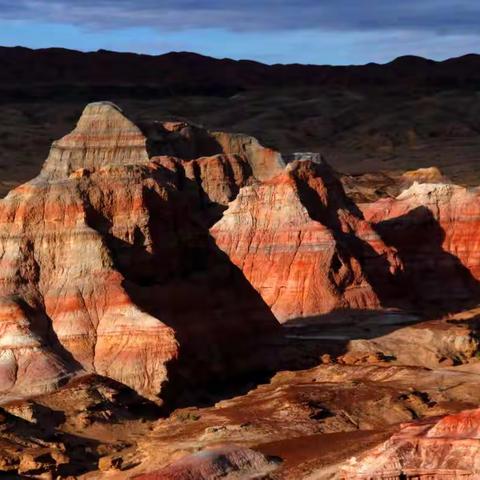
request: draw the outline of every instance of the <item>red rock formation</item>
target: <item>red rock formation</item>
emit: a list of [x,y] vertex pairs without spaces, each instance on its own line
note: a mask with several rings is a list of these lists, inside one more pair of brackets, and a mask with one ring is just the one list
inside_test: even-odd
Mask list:
[[[109,379],[115,379],[147,397],[190,401],[200,383],[217,386],[247,372],[263,373],[270,366],[262,348],[279,329],[271,310],[280,321],[315,317],[335,309],[371,309],[381,307],[397,286],[412,290],[414,300],[471,297],[480,272],[476,235],[479,212],[477,192],[450,185],[414,185],[400,196],[363,206],[365,215],[350,201],[332,170],[315,155],[302,155],[282,170],[280,157],[248,137],[214,133],[180,123],[162,124],[153,143],[111,103],[89,104],[74,131],[54,144],[40,176],[12,191],[0,204],[0,400],[37,395],[28,404],[9,402],[3,422],[20,430],[30,421],[40,432],[45,417],[57,412],[58,419],[50,420],[48,438],[61,421],[66,433],[107,441],[122,439],[122,445],[99,446],[93,458],[101,471],[120,469],[119,478],[153,471],[141,478],[208,478],[267,474],[274,466],[266,455],[280,451],[294,478],[300,478],[312,460],[319,469],[338,444],[335,463],[386,439],[392,424],[478,405],[476,375],[471,371],[389,366],[390,361],[436,368],[459,361],[473,363],[478,351],[476,309],[468,315],[399,329],[401,322],[420,321],[414,316],[337,311],[337,318],[351,320],[352,328],[342,337],[343,326],[308,325],[301,333],[326,333],[335,338],[328,353],[322,343],[306,347],[292,335],[273,344],[287,369],[321,358],[325,364],[309,371],[279,373],[271,383],[209,408],[178,409],[171,417],[147,426],[131,412],[155,407],[141,398],[122,404],[133,392]],[[406,475],[445,478],[478,476],[478,410],[406,425],[384,445],[351,463],[344,471],[347,478],[402,478]],[[16,445],[31,445],[32,436],[13,438],[13,450],[0,459],[13,473],[49,472],[64,476],[63,465],[86,455],[88,444],[70,460],[60,454],[65,445],[44,444],[59,458],[44,458],[44,447],[20,456]],[[109,434],[99,433],[102,421],[119,423]],[[56,389],[75,375],[83,378],[64,389]],[[218,400],[214,387],[205,394],[206,401]],[[239,442],[243,447],[219,446],[219,442]],[[75,439],[64,437],[67,446],[75,451]],[[431,180],[437,171],[419,172]],[[10,432],[0,429],[2,443]],[[350,339],[349,352],[340,351]],[[10,415],[26,420],[12,422]]]
[[253,174],[258,180],[266,180],[280,173],[284,166],[281,155],[277,151],[264,147],[253,137],[246,135],[221,132],[212,132],[212,136],[221,147],[224,152],[229,153],[233,153],[241,155],[249,159]]
[[210,131],[201,127],[182,122],[166,122],[162,124],[157,123],[143,126],[144,131],[148,137],[148,148],[151,155],[165,155],[174,156],[186,160],[191,160],[202,157],[207,157],[215,155],[237,156],[249,165],[252,173],[257,179],[264,180],[272,177],[281,172],[285,165],[281,155],[279,152],[263,146],[253,137],[244,134]]
[[474,479],[480,476],[480,409],[466,411],[438,418],[431,418],[416,422],[403,424],[398,432],[387,441],[361,457],[351,459],[343,471],[342,478],[347,479],[366,479],[375,480],[380,479],[399,480],[403,478],[428,479],[433,480],[440,479],[444,480],[455,479]]
[[256,139],[247,135],[212,131],[183,122],[166,122],[161,124],[157,123],[141,126],[148,137],[147,147],[152,159],[175,173],[178,187],[182,190],[186,182],[196,186],[190,199],[191,203],[198,203],[209,224],[216,222],[227,204],[235,198],[240,188],[246,185],[254,179],[265,180],[281,173],[285,165],[280,153],[262,146]]
[[[138,162],[146,164],[145,140],[139,131],[115,108],[108,104],[94,104],[87,107],[74,132],[54,144],[41,175],[36,179],[12,191],[0,205],[0,223],[2,227],[1,288],[3,328],[15,321],[14,339],[3,345],[2,388],[3,392],[35,393],[35,383],[44,381],[58,361],[35,366],[28,359],[42,346],[50,356],[56,353],[69,365],[71,372],[83,369],[107,375],[143,391],[157,392],[166,377],[165,363],[177,355],[177,346],[173,330],[135,305],[122,285],[124,278],[115,268],[114,261],[103,236],[88,223],[93,210],[99,207],[112,224],[116,234],[132,240],[138,225],[145,221],[142,191],[148,187],[148,180],[141,179],[142,172],[121,165]],[[23,371],[22,366],[27,361],[29,371]],[[36,363],[41,362],[41,356],[35,355]],[[37,345],[26,339],[35,337]]]
[[381,303],[381,289],[386,287],[385,280],[400,267],[394,250],[388,248],[347,198],[328,166],[308,161],[293,161],[284,172],[272,179],[243,188],[236,199],[230,204],[223,217],[211,230],[217,244],[244,273],[253,286],[257,289],[276,316],[282,322],[293,318],[314,316],[339,308],[378,308]]
[[276,462],[272,460],[268,460],[264,455],[248,448],[227,444],[205,449],[197,453],[189,455],[174,463],[158,471],[133,477],[137,480],[202,480],[245,478],[254,478],[265,475],[276,468]]
[[480,277],[480,253],[478,236],[480,213],[479,192],[454,185],[441,183],[429,184],[414,183],[411,187],[404,191],[396,199],[385,199],[361,206],[367,220],[375,224],[375,228],[387,244],[396,248],[405,266],[403,278],[403,291],[418,302],[427,302],[433,306],[443,303],[462,302],[477,297]]
[[[158,394],[167,378],[167,366],[182,352],[181,373],[184,378],[196,378],[188,368],[197,369],[197,376],[208,378],[212,371],[240,371],[251,362],[235,359],[236,351],[226,344],[231,334],[239,341],[239,349],[250,348],[248,340],[274,327],[274,320],[254,291],[213,245],[206,230],[193,221],[195,207],[179,190],[178,179],[158,162],[148,161],[145,137],[117,108],[106,102],[87,106],[75,130],[54,144],[40,176],[12,191],[0,204],[0,224],[3,232],[0,241],[0,322],[2,333],[0,372],[0,391],[5,395],[26,395],[53,388],[67,376],[84,371],[95,372],[122,382],[149,396]],[[234,298],[242,300],[242,308],[235,307]],[[218,282],[217,296],[210,295]]]
[[[186,161],[175,157],[165,156],[154,157],[153,160],[177,174],[177,182],[179,186],[189,181],[197,187],[194,197],[191,199],[192,203],[200,203],[201,208],[218,206],[225,207],[236,197],[240,188],[246,185],[253,176],[250,164],[244,157],[234,154],[220,154]],[[215,213],[217,218],[220,213]]]
[[89,104],[78,121],[75,130],[68,135],[53,143],[49,156],[41,172],[49,177],[64,177],[81,168],[86,169],[109,166],[146,163],[149,161],[146,149],[146,139],[138,128],[124,116],[120,110],[115,105],[105,102]]

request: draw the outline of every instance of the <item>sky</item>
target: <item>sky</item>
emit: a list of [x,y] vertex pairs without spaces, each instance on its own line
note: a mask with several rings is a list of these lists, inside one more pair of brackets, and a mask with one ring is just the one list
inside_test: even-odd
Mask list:
[[87,51],[102,49],[152,54],[160,54],[172,51],[191,51],[219,58],[250,59],[266,63],[359,64],[371,62],[385,63],[401,55],[418,55],[438,60],[480,51],[480,0],[234,0],[0,0],[0,45],[36,48],[61,47]]

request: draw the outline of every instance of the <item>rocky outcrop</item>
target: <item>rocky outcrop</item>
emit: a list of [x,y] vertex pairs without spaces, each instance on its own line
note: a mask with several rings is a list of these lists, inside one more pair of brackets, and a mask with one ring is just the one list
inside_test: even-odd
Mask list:
[[402,277],[402,289],[414,302],[432,307],[461,305],[465,308],[466,302],[474,301],[479,292],[480,262],[478,234],[480,213],[479,191],[445,183],[415,183],[394,199],[383,199],[373,203],[361,205],[365,218],[375,225],[375,229],[389,246],[396,248],[404,265],[404,271]]
[[223,218],[211,228],[211,232],[217,244],[243,272],[281,322],[296,318],[314,316],[328,312],[336,308],[378,308],[387,292],[390,277],[401,267],[394,249],[388,248],[345,195],[341,185],[325,163],[296,160],[289,164],[285,171],[270,180],[244,187],[225,212]]
[[249,159],[253,174],[258,180],[266,180],[281,172],[284,166],[284,162],[279,152],[262,146],[254,137],[242,134],[236,134],[221,132],[213,132],[212,135],[215,140],[221,147],[224,152],[239,154]]
[[166,122],[146,125],[142,125],[143,130],[148,138],[148,149],[151,156],[165,155],[174,156],[186,160],[190,160],[217,155],[231,155],[241,157],[250,167],[253,176],[260,180],[265,180],[279,173],[285,165],[283,158],[279,152],[263,146],[253,137],[243,134],[207,130],[201,127],[182,122]]
[[470,479],[478,478],[480,474],[480,409],[466,411],[438,418],[432,418],[417,422],[405,424],[387,441],[361,457],[351,459],[343,471],[342,479],[386,479],[399,480],[404,478],[427,479],[440,479],[445,480],[461,478]]
[[357,203],[364,203],[373,202],[381,198],[396,198],[402,191],[411,187],[415,182],[422,183],[450,183],[449,181],[437,167],[427,167],[414,170],[404,171],[389,171],[371,172],[354,175],[341,175],[340,179],[347,195]]
[[[250,340],[274,329],[275,321],[257,294],[212,242],[206,229],[194,219],[198,208],[183,191],[197,191],[187,175],[181,186],[176,174],[155,161],[149,161],[144,136],[116,107],[106,102],[88,105],[75,130],[55,143],[39,177],[12,191],[0,204],[0,222],[2,233],[0,240],[0,323],[2,330],[0,374],[0,390],[4,396],[27,395],[54,388],[69,376],[85,372],[95,372],[126,384],[148,396],[157,395],[168,377],[168,364],[186,381],[239,371],[256,361],[241,361],[241,350],[251,348]],[[240,341],[237,353],[227,344],[231,336]],[[235,307],[235,298],[243,303],[241,308]]]
[[[200,478],[198,466],[203,465],[211,470],[217,456],[206,454],[210,449],[224,453],[228,461],[232,461],[229,451],[222,450],[226,444],[237,445],[238,452],[250,459],[272,456],[283,460],[269,477],[287,479],[322,478],[337,478],[341,466],[352,456],[358,457],[389,439],[398,428],[399,423],[411,422],[418,417],[442,416],[450,412],[472,408],[479,400],[478,375],[461,371],[385,365],[350,366],[337,364],[319,366],[309,370],[280,372],[269,381],[251,390],[246,394],[223,400],[208,408],[191,407],[177,410],[169,418],[158,421],[143,435],[130,435],[137,443],[135,449],[117,453],[117,457],[133,457],[139,464],[117,478],[129,478],[158,472],[183,475],[191,471],[191,478]],[[246,474],[240,470],[240,478],[251,478]],[[257,470],[257,476],[253,478],[263,478]],[[251,449],[257,453],[254,458]]]
[[[37,364],[42,357],[34,353],[41,348],[49,355],[59,355],[69,372],[94,371],[115,378],[142,391],[158,391],[166,376],[165,363],[177,355],[177,345],[173,330],[135,305],[123,286],[124,278],[115,265],[114,254],[108,247],[104,231],[96,231],[99,216],[112,223],[113,233],[133,241],[135,233],[146,220],[142,203],[142,191],[148,187],[140,171],[125,166],[129,161],[145,163],[147,157],[145,147],[141,148],[141,135],[117,109],[108,104],[95,104],[87,107],[76,131],[54,144],[41,176],[12,191],[0,205],[0,220],[2,228],[2,253],[0,262],[2,274],[1,299],[5,327],[10,324],[12,333],[3,337],[2,393],[37,393],[33,385],[43,380],[56,363],[46,362],[37,366],[27,358],[33,354]],[[130,134],[135,136],[132,149],[127,146]],[[22,364],[26,362],[30,369],[23,371]]]
[[425,322],[413,322],[409,325],[403,326],[397,323],[393,328],[391,323],[386,333],[382,332],[381,326],[377,324],[369,336],[367,331],[348,342],[348,352],[344,357],[352,360],[364,358],[368,356],[381,354],[383,358],[389,359],[401,364],[422,366],[433,368],[440,366],[449,367],[456,365],[475,362],[480,348],[480,341],[478,337],[478,332],[480,324],[478,320],[478,308],[471,311],[462,312],[463,319],[456,317]]
[[153,160],[175,173],[176,184],[179,189],[184,190],[185,184],[190,184],[190,202],[198,205],[207,224],[213,224],[218,220],[229,202],[235,199],[241,187],[258,180],[265,180],[279,174],[285,166],[284,159],[279,152],[262,146],[255,138],[242,134],[210,131],[201,127],[182,122],[166,122],[141,125],[147,137],[147,149]]
[[165,156],[154,157],[153,160],[174,173],[177,187],[183,191],[186,183],[191,187],[186,189],[185,194],[190,194],[190,201],[201,213],[207,222],[211,224],[218,220],[226,207],[237,195],[240,189],[254,179],[251,167],[246,158],[239,155],[229,154],[220,154],[186,161],[177,157]]
[[[478,476],[478,410],[448,415],[478,406],[478,307],[426,321],[419,312],[382,308],[395,305],[440,308],[442,299],[453,312],[452,299],[464,306],[475,301],[480,272],[477,250],[478,191],[440,182],[435,168],[392,178],[392,189],[412,184],[398,196],[356,206],[345,192],[339,177],[318,154],[298,153],[283,158],[247,136],[212,132],[180,122],[137,127],[113,104],[102,102],[87,106],[74,131],[54,143],[40,176],[12,191],[0,204],[0,330],[0,469],[8,475],[105,476],[116,478],[235,478],[271,475],[298,479],[330,473],[352,455],[358,456],[344,471],[347,478],[381,478]],[[399,423],[430,418],[405,425],[392,437]]]
[[220,479],[253,478],[265,475],[276,468],[278,461],[267,458],[260,453],[248,448],[228,444],[218,446],[214,448],[208,448],[194,454],[189,455],[174,463],[158,471],[134,477],[137,480],[209,480]]
[[49,478],[42,475],[52,475],[52,472],[61,472],[63,467],[71,462],[72,458],[66,453],[66,435],[58,434],[54,437],[45,433],[47,429],[39,428],[2,410],[0,410],[0,471],[5,478],[18,478],[24,476],[35,476],[35,478]]
[[90,169],[105,166],[119,166],[131,164],[148,163],[148,157],[146,147],[146,139],[138,127],[125,117],[117,106],[108,102],[91,103],[85,108],[74,130],[60,140],[54,142],[42,170],[42,174],[50,178],[67,176],[79,169]]

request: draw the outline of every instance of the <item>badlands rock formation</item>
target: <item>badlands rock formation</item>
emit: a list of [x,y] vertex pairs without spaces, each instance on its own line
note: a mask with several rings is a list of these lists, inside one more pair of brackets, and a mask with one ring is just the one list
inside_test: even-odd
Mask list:
[[391,282],[390,278],[402,267],[394,249],[387,247],[381,238],[363,218],[360,212],[344,193],[341,185],[327,165],[309,160],[293,160],[281,174],[269,180],[244,187],[225,212],[223,218],[210,229],[217,244],[243,272],[281,322],[297,318],[317,316],[337,308],[372,309],[379,308]]
[[167,122],[141,126],[147,137],[147,149],[155,161],[175,173],[176,185],[182,191],[186,183],[196,186],[192,191],[190,202],[198,205],[202,212],[202,216],[207,225],[211,225],[220,218],[222,212],[237,195],[240,188],[255,180],[266,180],[280,173],[285,165],[280,153],[262,146],[255,138],[240,134],[229,134],[222,132],[214,132],[182,122]]
[[388,441],[359,458],[353,458],[344,470],[343,479],[389,479],[393,480],[405,478],[426,479],[476,479],[480,474],[480,409],[475,409],[441,417],[436,417],[413,423],[403,424],[398,432],[393,435]]
[[280,152],[264,147],[253,137],[241,134],[211,131],[183,122],[166,122],[143,125],[142,127],[148,139],[147,146],[151,155],[170,155],[186,160],[191,160],[206,156],[233,154],[245,158],[249,164],[253,174],[258,180],[265,180],[279,173],[285,165]]
[[478,299],[480,272],[480,241],[478,236],[480,213],[480,197],[477,189],[467,189],[456,185],[440,183],[415,183],[394,199],[382,199],[372,203],[361,205],[365,218],[373,224],[375,229],[388,245],[396,249],[404,266],[402,277],[404,293],[417,303],[433,307],[441,305],[453,307],[459,304],[463,306],[470,301]]
[[[379,308],[389,278],[400,266],[394,250],[387,248],[350,202],[326,165],[297,161],[281,172],[281,157],[247,137],[216,134],[181,124],[169,124],[155,127],[164,136],[150,140],[113,105],[106,103],[88,105],[75,130],[54,144],[40,176],[13,191],[3,202],[5,239],[4,298],[8,316],[14,307],[20,317],[10,328],[29,339],[20,351],[5,345],[3,366],[4,392],[14,396],[26,392],[22,382],[29,384],[28,394],[55,387],[69,376],[85,371],[108,376],[126,384],[149,396],[158,394],[167,378],[168,363],[180,385],[196,371],[195,379],[208,379],[212,371],[231,375],[249,368],[268,368],[260,356],[237,359],[225,341],[229,336],[246,339],[237,346],[247,352],[254,340],[276,328],[267,304],[280,320],[315,316],[337,308]],[[245,232],[228,224],[237,205],[241,205],[241,214],[251,216],[266,215],[266,225],[258,232]],[[212,223],[244,185],[254,183],[244,188],[212,233],[218,245],[240,269],[256,290],[215,246],[204,227]],[[149,159],[148,149],[161,154],[161,147],[187,157],[205,152],[214,154],[190,160],[163,155]],[[252,244],[252,257],[242,261],[241,247]],[[258,189],[261,203],[243,204]],[[211,285],[223,285],[222,295],[210,296]],[[255,247],[264,230],[269,229],[260,248]],[[184,298],[192,298],[192,310],[184,307]],[[43,352],[30,363],[31,351]],[[33,327],[31,316],[42,315]],[[44,355],[47,359],[32,371]],[[249,224],[240,217],[242,229]],[[199,345],[198,337],[208,342]],[[274,199],[283,197],[283,204]]]
[[[118,380],[149,396],[158,394],[167,378],[168,363],[185,378],[184,367],[194,366],[200,378],[213,371],[230,373],[246,368],[257,359],[239,362],[233,348],[226,344],[231,335],[246,342],[236,343],[242,349],[248,349],[252,340],[274,329],[275,321],[257,294],[209,239],[208,231],[194,221],[195,204],[188,204],[179,192],[178,178],[158,162],[149,161],[144,135],[113,104],[101,103],[87,106],[74,132],[55,143],[40,175],[32,181],[13,190],[0,204],[1,244],[1,326],[2,330],[0,387],[4,396],[33,394],[54,388],[69,376],[83,372],[95,372]],[[220,285],[215,295],[211,295],[213,285]],[[188,176],[181,188],[189,189]],[[234,299],[242,303],[236,308]]]
[[135,477],[136,480],[214,480],[219,479],[232,480],[240,478],[258,478],[267,474],[276,468],[278,462],[273,459],[268,459],[263,455],[250,449],[227,444],[205,449],[197,453],[184,457],[180,460],[158,471]]
[[[133,458],[138,462],[125,471],[113,468],[106,472],[105,478],[121,479],[144,475],[146,479],[155,478],[159,473],[184,475],[191,474],[190,478],[203,480],[202,471],[222,473],[222,468],[236,458],[241,460],[247,471],[240,478],[264,478],[297,480],[311,478],[336,478],[349,457],[360,457],[392,436],[400,423],[410,422],[419,417],[440,417],[450,412],[474,408],[480,398],[477,375],[459,370],[429,369],[416,367],[394,366],[384,362],[374,365],[353,366],[337,365],[321,365],[308,370],[292,372],[280,372],[269,382],[251,390],[247,394],[224,400],[208,408],[188,408],[175,411],[170,417],[151,424],[149,429],[143,428],[144,435],[130,435],[130,442],[135,442],[134,447],[125,447],[119,452],[107,453],[101,463],[106,465],[114,463],[116,459],[123,458],[126,464]],[[276,469],[267,476],[260,475],[265,468],[265,461],[258,453],[269,459],[276,456]],[[114,424],[110,428],[118,435],[122,425]],[[218,454],[223,450],[225,461],[218,465]],[[132,425],[130,429],[142,430],[142,426]],[[94,433],[93,426],[83,434]],[[233,449],[224,449],[226,445],[236,445]],[[235,479],[235,469],[229,472]],[[254,477],[252,467],[257,470]]]
[[[87,107],[75,132],[54,144],[40,176],[10,193],[1,205],[2,245],[2,326],[5,330],[2,354],[2,392],[11,395],[32,393],[51,388],[65,377],[65,372],[94,371],[110,376],[144,391],[159,391],[162,381],[166,378],[165,363],[175,358],[178,349],[173,330],[135,305],[122,285],[124,278],[114,265],[113,253],[109,249],[104,234],[119,235],[133,240],[135,233],[142,236],[140,224],[145,224],[142,208],[142,191],[148,189],[139,167],[127,166],[131,160],[145,166],[148,159],[141,133],[110,104],[95,104]],[[100,232],[96,223],[111,223],[113,232]],[[39,362],[43,357],[53,355],[60,360],[43,365]],[[62,370],[46,375],[58,363],[65,365]],[[127,167],[132,175],[126,175]]]
[[247,136],[213,132],[180,122],[136,126],[115,105],[105,102],[87,105],[74,131],[54,143],[39,176],[10,192],[0,203],[0,388],[0,471],[12,475],[91,479],[169,478],[208,479],[268,475],[272,478],[319,478],[338,473],[349,457],[355,457],[343,471],[347,478],[402,478],[427,474],[429,479],[478,476],[478,379],[480,262],[477,227],[480,214],[478,192],[443,182],[438,170],[412,172],[393,178],[387,198],[355,204],[346,194],[341,179],[317,154],[280,155]]

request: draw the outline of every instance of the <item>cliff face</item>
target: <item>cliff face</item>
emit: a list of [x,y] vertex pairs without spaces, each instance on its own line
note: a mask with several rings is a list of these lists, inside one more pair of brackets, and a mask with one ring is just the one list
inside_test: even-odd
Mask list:
[[[238,348],[250,348],[249,338],[274,330],[275,321],[259,297],[227,259],[217,251],[206,230],[195,219],[197,204],[188,201],[192,195],[184,195],[182,191],[198,192],[198,186],[189,184],[188,176],[181,182],[176,174],[155,161],[148,161],[145,137],[117,108],[107,103],[87,105],[75,131],[55,143],[39,177],[11,192],[0,204],[1,245],[0,249],[2,342],[0,373],[1,391],[8,396],[32,394],[55,387],[67,377],[85,371],[98,373],[120,381],[149,396],[158,394],[168,377],[167,366],[174,361],[175,374],[185,377],[187,369],[193,367],[199,377],[209,377],[211,372],[240,371],[250,363],[235,358],[235,350],[225,344],[231,336],[245,340]],[[242,300],[242,307],[235,308],[235,297]],[[216,284],[221,285],[212,296]]]
[[123,115],[119,108],[109,102],[90,103],[85,109],[74,130],[60,140],[54,142],[49,155],[43,167],[42,172],[47,178],[62,178],[81,168],[87,169],[96,168],[109,165],[114,166],[147,163],[146,139],[139,129]]
[[412,478],[433,480],[440,479],[445,480],[461,478],[476,479],[480,473],[480,409],[464,411],[460,413],[427,419],[420,422],[403,424],[399,431],[384,443],[359,458],[353,458],[343,471],[342,479],[393,479]]
[[248,164],[253,175],[260,180],[265,180],[281,172],[285,165],[282,157],[279,152],[263,146],[259,143],[257,139],[248,135],[237,133],[230,133],[207,130],[201,127],[182,122],[165,122],[141,125],[148,138],[147,148],[151,156],[165,155],[178,157],[184,160],[190,160],[217,155],[235,155],[241,158]]
[[[148,220],[142,194],[149,188],[147,177],[153,167],[137,168],[123,166],[129,162],[145,163],[147,156],[140,132],[112,106],[105,104],[88,106],[75,131],[55,144],[40,176],[10,193],[0,206],[0,219],[2,231],[0,264],[2,273],[1,291],[4,321],[2,325],[9,325],[11,340],[3,345],[2,391],[11,395],[18,393],[35,393],[37,381],[45,388],[52,386],[50,364],[44,365],[37,354],[34,362],[27,361],[39,347],[45,351],[44,355],[58,356],[71,374],[82,370],[93,371],[112,377],[142,391],[157,392],[166,377],[165,363],[176,357],[178,349],[173,330],[135,305],[123,286],[124,277],[116,268],[114,255],[98,222],[99,216],[111,225],[111,234],[132,242]],[[166,196],[166,189],[159,189],[159,194]],[[59,382],[59,373],[53,379]]]
[[300,317],[311,317],[339,308],[379,308],[389,280],[401,266],[394,249],[387,247],[380,237],[362,217],[355,205],[348,200],[340,184],[327,165],[310,161],[297,161],[289,164],[285,171],[272,179],[243,188],[236,199],[230,204],[222,219],[212,227],[211,232],[217,244],[243,272],[281,322]]
[[397,249],[405,266],[402,278],[403,290],[417,303],[435,306],[446,302],[451,304],[455,303],[463,305],[478,296],[478,282],[480,278],[479,231],[480,207],[478,190],[443,183],[414,183],[411,187],[403,191],[396,199],[383,199],[370,204],[361,205],[365,218],[370,221],[386,243]]

